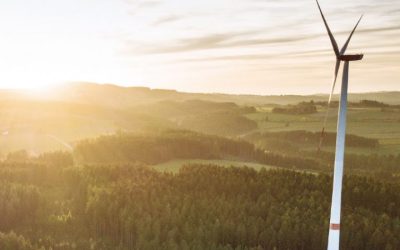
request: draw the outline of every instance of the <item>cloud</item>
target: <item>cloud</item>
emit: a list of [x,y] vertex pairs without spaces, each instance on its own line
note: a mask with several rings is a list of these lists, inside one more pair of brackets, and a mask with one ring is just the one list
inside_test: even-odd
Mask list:
[[311,57],[322,56],[328,51],[324,49],[322,50],[323,49],[319,50],[311,50],[300,52],[296,52],[274,53],[264,53],[262,54],[258,53],[248,54],[244,54],[228,56],[206,57],[198,58],[184,59],[178,61],[182,62],[191,62],[214,61],[247,61],[262,60],[274,58],[291,57]]
[[173,22],[179,20],[183,18],[183,16],[173,15],[168,15],[170,16],[165,16],[158,19],[151,25],[156,26],[161,25],[163,24]]
[[[321,37],[327,36],[324,30],[318,33],[312,34],[298,34],[290,36],[286,36],[271,38],[264,38],[254,37],[254,35],[258,35],[265,31],[259,30],[249,30],[251,31],[230,32],[215,34],[207,34],[197,37],[180,39],[171,41],[166,44],[138,44],[132,41],[126,41],[123,51],[128,54],[142,54],[146,55],[155,54],[164,54],[188,52],[193,51],[241,47],[243,48],[255,46],[296,43],[296,42],[315,39]],[[215,57],[207,58],[199,58],[183,60],[188,62],[214,60],[261,60],[277,56],[273,54],[253,54]],[[314,51],[300,51],[296,53],[282,53],[278,56],[320,56],[330,50],[330,46],[325,49]],[[400,26],[387,26],[379,28],[366,28],[358,30],[357,33],[362,33],[366,34],[389,31],[400,31]],[[159,24],[165,23],[181,17],[169,16],[159,20]],[[349,31],[342,31],[336,32],[335,35],[348,35]],[[352,46],[353,49],[359,49],[364,50],[367,48],[356,48]],[[376,47],[377,45],[370,44],[368,47]]]
[[275,57],[277,57],[277,55],[271,54],[245,54],[241,55],[226,56],[210,57],[203,57],[201,58],[185,59],[179,61],[184,62],[192,62],[211,61],[219,61],[230,60],[228,61],[235,60],[260,60],[267,59]]
[[133,5],[138,8],[144,8],[153,7],[162,4],[162,1],[154,0],[125,0],[126,3],[132,5]]
[[[377,28],[371,28],[361,29],[358,31],[355,32],[359,33],[368,33],[379,32],[390,31],[399,30],[400,32],[400,25],[396,25],[398,26],[389,26]],[[340,33],[345,33],[344,31]]]
[[153,8],[158,6],[162,4],[162,1],[152,0],[125,0],[125,4],[126,2],[128,4],[130,8],[128,11],[129,14],[133,16],[135,16],[140,10]]
[[251,31],[235,32],[215,34],[208,34],[201,37],[180,39],[176,41],[172,41],[169,45],[159,45],[157,44],[153,45],[135,46],[133,41],[126,41],[126,48],[124,51],[135,53],[148,54],[156,54],[175,53],[199,50],[215,49],[261,45],[273,44],[288,43],[319,37],[321,35],[307,35],[286,37],[274,38],[252,38],[249,36],[260,33],[260,31]]
[[154,0],[155,1],[149,0],[145,0],[147,1],[142,1],[138,2],[137,7],[142,8],[149,8],[160,5],[161,3],[162,5],[162,1],[158,1]]

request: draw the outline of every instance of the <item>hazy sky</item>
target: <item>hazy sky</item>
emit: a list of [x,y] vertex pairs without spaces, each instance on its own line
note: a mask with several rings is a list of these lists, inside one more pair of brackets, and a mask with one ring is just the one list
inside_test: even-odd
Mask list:
[[[178,0],[0,0],[0,88],[41,86],[64,81],[86,81],[134,86],[175,89],[193,92],[217,92],[267,94],[310,93],[325,93],[329,91],[335,59],[315,2],[310,0]],[[366,13],[349,46],[348,52],[364,52],[364,61],[351,63],[350,74],[350,91],[355,92],[391,90],[400,90],[400,0],[319,0],[340,47],[361,13]]]

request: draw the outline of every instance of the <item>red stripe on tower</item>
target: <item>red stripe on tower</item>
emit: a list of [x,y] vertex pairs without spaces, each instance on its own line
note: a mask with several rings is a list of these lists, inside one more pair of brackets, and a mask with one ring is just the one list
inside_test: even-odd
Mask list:
[[333,230],[340,230],[340,224],[332,223],[330,225],[330,229]]

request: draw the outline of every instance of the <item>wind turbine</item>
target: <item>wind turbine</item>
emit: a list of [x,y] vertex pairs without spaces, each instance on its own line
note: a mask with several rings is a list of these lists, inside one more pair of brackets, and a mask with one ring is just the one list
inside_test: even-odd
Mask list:
[[344,61],[343,73],[338,117],[335,159],[334,166],[333,187],[330,219],[328,243],[328,250],[339,250],[341,205],[341,200],[344,159],[345,141],[346,120],[347,102],[349,63],[351,61],[357,61],[363,59],[363,54],[358,54],[346,55],[345,53],[352,36],[358,25],[362,17],[362,15],[351,32],[347,40],[340,51],[336,42],[319,5],[318,0],[316,0],[317,4],[336,56],[336,62],[332,86],[327,105],[327,109],[324,121],[319,148],[320,149],[322,142],[329,109],[341,61]]

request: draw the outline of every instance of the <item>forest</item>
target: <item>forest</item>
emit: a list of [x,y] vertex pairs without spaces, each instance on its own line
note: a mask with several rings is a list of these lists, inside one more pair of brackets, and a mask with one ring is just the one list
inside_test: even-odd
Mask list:
[[[76,167],[58,167],[52,161],[40,163],[33,161],[2,164],[0,174],[2,185],[0,196],[1,204],[8,204],[0,208],[1,215],[0,249],[321,249],[326,246],[331,185],[330,175],[282,170],[266,170],[256,171],[247,167],[235,168],[226,168],[213,165],[186,165],[176,174],[158,172],[138,163],[112,164],[87,164]],[[345,186],[343,216],[342,249],[395,249],[399,246],[400,222],[400,185],[365,177],[346,176],[344,182]],[[64,164],[70,160],[64,154]],[[63,155],[58,153],[59,163]]]
[[[173,130],[150,134],[131,134],[121,133],[81,141],[72,153],[59,151],[30,156],[25,150],[11,153],[0,163],[1,202],[0,249],[320,249],[326,247],[331,187],[331,178],[329,174],[331,155],[327,153],[320,160],[311,154],[307,157],[293,156],[262,151],[247,141],[230,139],[187,131]],[[375,159],[351,156],[345,159],[349,170],[344,180],[342,249],[397,249],[400,243],[398,236],[400,232],[400,186],[394,176],[400,158],[391,159],[379,157]],[[273,170],[262,169],[258,171],[247,167],[225,167],[201,164],[186,164],[175,174],[157,171],[148,166],[177,158],[213,159],[222,157],[258,161],[279,167]],[[379,160],[388,175],[372,175],[358,170],[363,168],[374,173],[378,173],[374,166]]]

